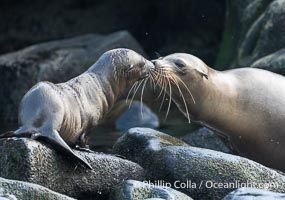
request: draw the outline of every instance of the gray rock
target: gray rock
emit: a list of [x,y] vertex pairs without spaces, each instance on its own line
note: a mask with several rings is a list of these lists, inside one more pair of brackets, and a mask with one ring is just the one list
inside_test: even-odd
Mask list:
[[240,188],[236,190],[235,190],[222,199],[225,200],[263,200],[274,199],[276,200],[281,199],[285,199],[285,194],[281,193],[270,192],[270,191],[253,188]]
[[76,162],[58,152],[51,149],[48,145],[29,139],[18,138],[0,139],[0,177],[29,182],[38,184],[60,193],[77,198],[85,198],[89,197],[101,199],[108,196],[109,193],[114,186],[128,179],[140,180],[144,180],[144,171],[138,164],[113,156],[100,153],[91,153],[75,151],[75,153],[84,158],[90,163],[94,170],[87,170],[82,166],[77,166]]
[[151,198],[152,199],[157,199],[172,200],[190,200],[193,199],[184,194],[171,188],[167,187],[161,187],[158,185],[153,185],[146,183],[137,181],[129,180],[118,186],[117,186],[113,191],[110,197],[110,200],[142,200]]
[[85,35],[69,39],[60,40],[37,44],[15,52],[6,54],[0,56],[0,80],[1,78],[0,94],[3,98],[0,99],[0,119],[6,121],[17,121],[17,111],[19,103],[25,93],[37,82],[47,80],[56,83],[65,81],[80,74],[88,68],[106,51],[114,48],[123,47],[133,49],[139,53],[144,54],[142,49],[134,38],[126,31],[120,31],[106,36],[94,34]]
[[146,200],[165,200],[161,198],[146,198],[148,199],[143,199]]
[[[196,199],[220,199],[236,188],[244,186],[248,184],[257,185],[261,188],[279,192],[285,192],[285,176],[282,175],[273,170],[245,158],[210,150],[193,147],[177,147],[173,146],[164,148],[151,159],[153,163],[151,168],[149,169],[153,175],[153,179],[160,180],[162,179],[168,182],[175,183],[177,180],[181,182],[177,185],[182,188],[182,183],[190,185],[189,187],[177,189]],[[267,186],[267,182],[272,185]]]
[[[117,130],[122,131],[126,131],[131,128],[138,127],[156,128],[159,127],[159,120],[156,114],[152,112],[150,108],[143,103],[141,103],[137,101],[136,101],[134,102],[133,102],[129,109],[122,113],[121,115],[118,119],[115,124]],[[126,106],[128,106],[127,103]]]
[[274,53],[283,48],[285,43],[284,32],[284,27],[285,8],[284,10],[285,0],[237,0],[235,1],[227,1],[227,6],[226,23],[224,33],[220,50],[216,65],[218,68],[223,69],[238,67],[249,67],[254,62],[263,57]]
[[273,53],[285,47],[285,39],[284,35],[285,29],[285,0],[276,0],[269,4],[269,5],[263,13],[256,20],[248,30],[238,52],[238,66],[243,66],[247,67],[257,60],[263,57]]
[[49,189],[42,186],[30,183],[20,181],[4,179],[5,178],[0,178],[0,199],[15,200],[19,199],[20,200],[29,200],[33,199],[42,200],[47,200],[51,199],[56,200],[72,200],[73,198],[54,192]]
[[253,63],[250,67],[259,68],[271,71],[277,73],[281,73],[279,74],[285,75],[285,48],[283,48],[283,49],[261,58]]
[[188,146],[181,142],[182,146],[179,146],[179,140],[170,136],[166,137],[162,133],[158,133],[149,129],[132,129],[120,138],[114,147],[114,153],[120,154],[144,167],[150,180],[155,181],[163,180],[172,184],[172,187],[190,196],[195,199],[220,199],[230,192],[238,187],[242,187],[247,184],[257,185],[261,188],[277,192],[285,192],[285,176],[275,171],[255,162],[245,158],[211,150]]
[[160,150],[164,147],[171,146],[189,146],[188,144],[179,139],[173,137],[161,132],[148,128],[131,128],[122,136],[116,142],[113,147],[113,153],[125,156],[128,159],[137,163],[141,163],[143,167],[147,167],[147,165],[152,163],[144,162],[145,160],[149,160],[155,152]]
[[226,153],[230,153],[232,152],[219,137],[219,136],[209,129],[204,127],[182,137],[181,139],[191,146],[199,147],[213,150],[220,151]]

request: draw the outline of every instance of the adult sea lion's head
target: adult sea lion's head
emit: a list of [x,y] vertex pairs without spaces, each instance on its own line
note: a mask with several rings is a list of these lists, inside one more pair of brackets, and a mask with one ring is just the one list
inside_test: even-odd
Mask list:
[[187,116],[188,120],[190,121],[189,109],[193,108],[193,104],[196,104],[195,97],[200,95],[194,95],[200,92],[201,86],[208,78],[208,67],[203,61],[196,57],[192,55],[184,53],[175,53],[167,56],[152,60],[155,66],[155,70],[152,71],[152,76],[156,83],[161,89],[160,95],[164,92],[168,94],[170,99],[168,108],[167,113],[169,112],[170,104],[173,99],[176,104]]

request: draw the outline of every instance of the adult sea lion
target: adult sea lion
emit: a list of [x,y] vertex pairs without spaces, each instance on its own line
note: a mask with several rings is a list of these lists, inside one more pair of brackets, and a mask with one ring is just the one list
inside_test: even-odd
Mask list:
[[44,139],[53,144],[63,152],[77,159],[88,168],[93,169],[88,163],[74,153],[70,148],[78,144],[80,147],[84,147],[87,136],[91,131],[110,110],[119,96],[124,93],[131,86],[136,82],[147,77],[151,68],[155,68],[153,64],[137,53],[129,49],[116,49],[105,52],[98,61],[82,74],[64,83],[55,84],[48,82],[40,82],[33,87],[26,93],[21,102],[19,112],[19,120],[20,128],[16,131],[4,133],[0,138],[13,137],[30,137],[34,139]]
[[152,76],[157,84],[167,93],[179,109],[187,118],[197,122],[217,132],[222,136],[227,138],[231,146],[235,150],[241,155],[268,166],[285,172],[285,79],[283,76],[264,70],[252,68],[243,68],[224,71],[218,71],[209,67],[201,60],[193,55],[182,53],[175,53],[159,59],[153,60],[155,67]]

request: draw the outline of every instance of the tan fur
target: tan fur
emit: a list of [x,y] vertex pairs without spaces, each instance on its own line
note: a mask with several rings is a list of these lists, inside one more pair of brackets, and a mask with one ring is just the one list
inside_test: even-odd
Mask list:
[[48,82],[41,82],[36,85],[30,90],[26,94],[22,99],[19,111],[19,118],[20,128],[14,132],[8,132],[0,137],[30,137],[35,139],[42,138],[54,144],[62,151],[74,157],[90,169],[91,167],[88,163],[77,156],[70,148],[78,144],[84,145],[84,141],[86,141],[91,129],[94,129],[100,121],[110,110],[119,96],[126,92],[126,90],[136,82],[148,76],[150,68],[154,68],[153,64],[134,51],[127,49],[114,49],[103,54],[95,64],[82,74],[64,83],[55,84]]
[[[285,171],[285,77],[265,70],[250,68],[244,68],[225,71],[218,71],[211,68],[198,58],[188,54],[172,54],[161,59],[154,60],[157,75],[163,70],[170,75],[179,77],[185,84],[191,92],[195,101],[193,101],[189,93],[182,83],[178,81],[186,102],[186,106],[185,105],[176,86],[172,82],[172,98],[175,103],[183,114],[187,117],[186,107],[187,107],[191,120],[198,122],[216,131],[221,135],[227,138],[232,147],[242,155],[270,167]],[[186,66],[178,68],[182,59]]]

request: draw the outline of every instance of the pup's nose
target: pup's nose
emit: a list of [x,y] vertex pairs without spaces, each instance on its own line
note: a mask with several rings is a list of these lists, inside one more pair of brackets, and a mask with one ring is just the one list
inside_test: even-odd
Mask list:
[[149,69],[154,69],[155,67],[153,62],[149,61],[148,60],[146,64]]
[[155,65],[157,61],[158,60],[151,60],[151,62]]

